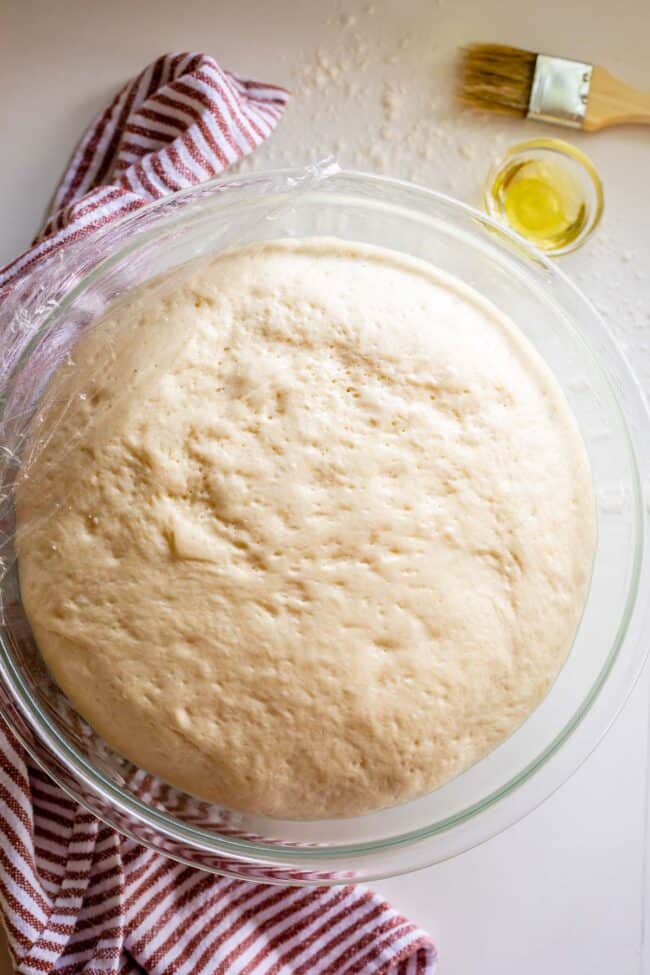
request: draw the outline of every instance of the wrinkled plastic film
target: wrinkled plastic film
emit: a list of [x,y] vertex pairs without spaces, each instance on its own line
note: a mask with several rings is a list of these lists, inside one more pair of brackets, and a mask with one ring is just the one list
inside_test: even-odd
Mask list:
[[[291,212],[297,198],[337,172],[339,166],[328,160],[303,170],[215,181],[151,204],[91,236],[65,247],[29,276],[19,281],[0,303],[0,621],[3,637],[0,670],[13,670],[26,693],[61,738],[110,781],[163,812],[222,834],[243,835],[229,812],[188,797],[140,770],[114,752],[77,713],[49,674],[37,646],[21,602],[16,542],[16,490],[22,478],[48,477],[34,470],[45,448],[55,446],[56,465],[65,464],[66,452],[83,445],[93,425],[102,422],[104,408],[101,396],[103,367],[115,353],[115,310],[125,306],[125,323],[137,303],[139,288],[166,290],[203,263],[237,246],[291,234]],[[41,746],[4,684],[0,681],[0,702],[16,729],[22,728],[21,739],[38,762]],[[83,426],[76,428],[68,440],[56,439],[74,399],[88,405]],[[91,369],[77,369],[77,349],[88,340],[98,350]],[[17,529],[26,544],[36,520],[24,517]],[[57,508],[71,500],[55,492]],[[126,381],[121,396],[127,399],[131,393]],[[63,778],[69,774],[64,764],[60,767]],[[48,518],[48,509],[36,516]]]
[[[4,585],[14,566],[16,525],[15,494],[22,478],[55,475],[67,452],[89,435],[89,427],[101,421],[103,409],[102,382],[103,367],[112,354],[115,337],[107,321],[123,303],[137,309],[139,287],[164,291],[172,271],[175,283],[186,265],[189,273],[202,262],[245,243],[287,235],[283,228],[298,196],[314,188],[340,168],[329,159],[304,169],[214,181],[156,202],[83,239],[62,248],[33,273],[17,283],[0,304],[0,580],[3,584],[2,612],[6,614],[9,599],[18,599],[18,586]],[[82,401],[85,422],[64,441],[56,435],[74,399]],[[93,372],[76,370],[75,349],[91,332],[94,351]],[[57,462],[38,475],[36,461],[49,444]],[[33,515],[24,512],[18,531],[28,535]],[[47,511],[38,510],[33,518],[47,518]],[[120,394],[127,398],[130,393],[127,383]],[[70,500],[58,495],[57,506]],[[109,400],[115,405],[114,389]],[[173,359],[173,348],[166,353]]]

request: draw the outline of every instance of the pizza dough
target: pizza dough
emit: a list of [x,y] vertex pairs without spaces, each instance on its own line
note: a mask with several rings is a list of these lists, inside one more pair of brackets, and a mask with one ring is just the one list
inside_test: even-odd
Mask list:
[[523,335],[478,294],[428,265],[389,251],[327,238],[250,246],[186,268],[130,294],[82,339],[51,385],[32,429],[31,453],[17,491],[19,573],[25,609],[48,667],[80,713],[120,754],[192,794],[241,810],[285,818],[318,818],[357,814],[421,796],[473,764],[513,731],[542,698],[564,662],[585,602],[595,543],[595,515],[589,466],[578,429],[554,377]]

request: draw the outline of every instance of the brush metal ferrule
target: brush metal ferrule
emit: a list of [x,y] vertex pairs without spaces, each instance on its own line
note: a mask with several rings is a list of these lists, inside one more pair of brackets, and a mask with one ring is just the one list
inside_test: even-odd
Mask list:
[[592,66],[581,62],[539,54],[537,57],[528,108],[527,117],[532,119],[549,122],[575,128],[583,128],[591,78]]

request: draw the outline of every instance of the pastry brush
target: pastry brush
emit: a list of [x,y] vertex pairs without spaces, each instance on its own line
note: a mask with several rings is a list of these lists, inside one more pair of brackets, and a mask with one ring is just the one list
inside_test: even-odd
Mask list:
[[622,124],[650,124],[650,94],[645,94],[621,81],[603,68],[578,61],[536,53],[499,44],[473,44],[463,49],[459,96],[463,102],[477,108],[500,112],[576,128],[591,132],[607,127]]

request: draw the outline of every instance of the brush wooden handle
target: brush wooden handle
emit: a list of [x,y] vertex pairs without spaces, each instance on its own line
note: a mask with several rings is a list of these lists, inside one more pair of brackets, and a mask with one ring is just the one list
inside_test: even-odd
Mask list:
[[600,66],[593,66],[585,117],[583,128],[587,131],[597,131],[606,127],[624,124],[650,124],[650,94],[645,94],[618,79]]

